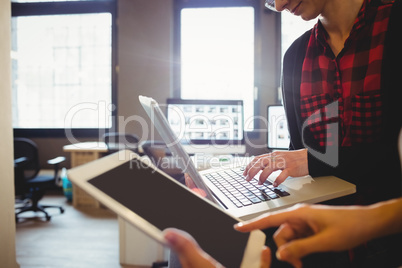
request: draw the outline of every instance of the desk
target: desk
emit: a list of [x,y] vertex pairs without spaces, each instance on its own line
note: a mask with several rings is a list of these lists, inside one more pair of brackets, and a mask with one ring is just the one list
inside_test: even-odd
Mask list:
[[[104,142],[83,142],[64,146],[63,149],[66,152],[71,152],[71,167],[75,167],[97,159],[103,156],[104,153],[108,152],[108,148]],[[73,184],[73,207],[84,206],[90,206],[98,208],[100,207],[100,203],[85,192]]]

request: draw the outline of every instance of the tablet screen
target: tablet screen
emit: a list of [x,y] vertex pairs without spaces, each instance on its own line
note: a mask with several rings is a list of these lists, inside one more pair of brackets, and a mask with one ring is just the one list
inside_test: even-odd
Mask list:
[[232,226],[238,221],[222,211],[191,192],[183,186],[173,181],[137,159],[133,159],[88,181],[91,184],[161,230],[172,227],[184,230],[191,234],[197,241],[202,248],[218,261],[227,267],[239,267],[243,257],[249,234],[235,231]]

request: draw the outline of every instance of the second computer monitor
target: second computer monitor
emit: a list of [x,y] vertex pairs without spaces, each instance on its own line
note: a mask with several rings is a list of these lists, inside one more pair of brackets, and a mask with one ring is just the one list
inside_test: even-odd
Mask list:
[[284,108],[282,105],[269,105],[267,108],[267,121],[268,125],[267,136],[267,145],[268,149],[284,150],[288,150],[290,142],[290,137],[288,129],[288,125]]

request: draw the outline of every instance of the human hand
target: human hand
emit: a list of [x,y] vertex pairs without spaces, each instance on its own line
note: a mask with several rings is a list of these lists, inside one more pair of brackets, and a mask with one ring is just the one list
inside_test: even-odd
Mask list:
[[280,226],[273,236],[274,240],[278,247],[276,255],[279,260],[286,261],[296,267],[302,267],[301,258],[314,252],[340,251],[349,249],[359,245],[369,240],[373,237],[373,230],[375,230],[375,222],[379,215],[365,207],[351,206],[338,207],[319,205],[297,205],[289,209],[267,214],[252,220],[235,225],[235,229],[242,232],[249,232],[256,229],[262,229]]
[[[202,268],[223,267],[222,265],[209,255],[201,249],[197,243],[192,236],[185,232],[177,229],[169,228],[164,231],[164,236],[170,247],[170,248],[176,252],[179,258],[182,268]],[[268,247],[264,247],[262,251],[261,258],[261,267],[267,268],[270,267],[271,259],[270,251]]]
[[308,170],[307,149],[302,149],[300,150],[279,152],[275,152],[268,154],[261,155],[254,158],[247,166],[243,174],[246,178],[247,181],[249,181],[256,176],[256,174],[262,169],[259,179],[260,184],[264,183],[271,173],[277,170],[283,170],[278,176],[273,184],[275,187],[282,183],[288,176],[297,177],[304,176],[309,174]]
[[204,190],[197,188],[197,187],[191,177],[186,173],[184,175],[185,179],[185,183],[188,188],[197,194],[202,197],[206,197],[207,195]]

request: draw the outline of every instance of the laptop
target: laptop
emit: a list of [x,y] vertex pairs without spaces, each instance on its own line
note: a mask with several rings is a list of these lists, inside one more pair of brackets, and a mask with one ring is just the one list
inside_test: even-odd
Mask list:
[[232,154],[244,154],[246,150],[244,134],[243,104],[243,100],[212,100],[190,99],[174,99],[172,98],[167,100],[166,115],[169,124],[185,150],[190,155],[199,153],[215,155]]
[[280,171],[275,172],[271,174],[266,182],[262,186],[258,186],[258,175],[249,182],[246,182],[242,176],[243,171],[243,167],[226,167],[210,169],[198,172],[195,166],[172,130],[158,103],[154,99],[144,96],[139,96],[139,100],[158,132],[174,155],[177,159],[178,166],[193,179],[194,183],[207,199],[213,202],[232,215],[243,220],[251,219],[266,212],[286,208],[298,203],[317,203],[355,193],[357,189],[355,185],[333,176],[315,177],[307,176],[294,178],[289,177],[278,187],[273,187],[272,183],[278,175]]

